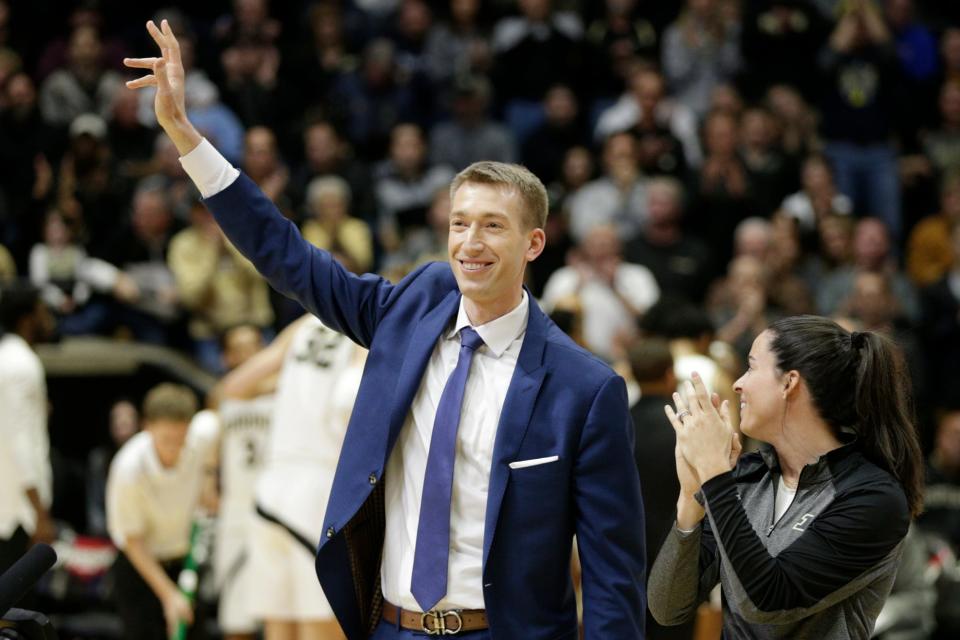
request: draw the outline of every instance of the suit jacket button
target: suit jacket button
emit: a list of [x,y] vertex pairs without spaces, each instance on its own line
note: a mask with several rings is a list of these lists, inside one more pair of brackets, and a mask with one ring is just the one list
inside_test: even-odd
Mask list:
[[376,484],[378,480],[376,474],[372,473],[371,473],[368,478],[369,484],[372,485],[376,485]]
[[328,539],[333,537],[335,532],[334,527],[332,526],[328,528],[326,532],[326,536]]

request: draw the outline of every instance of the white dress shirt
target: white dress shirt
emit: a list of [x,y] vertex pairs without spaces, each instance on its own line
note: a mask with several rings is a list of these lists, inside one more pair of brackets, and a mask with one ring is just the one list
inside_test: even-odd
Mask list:
[[[452,495],[447,595],[436,605],[438,609],[456,608],[483,609],[482,562],[487,495],[495,440],[500,414],[522,345],[528,318],[528,296],[524,291],[521,301],[512,311],[486,324],[473,327],[485,343],[474,355],[466,386],[458,431]],[[385,492],[386,529],[381,574],[382,590],[386,600],[405,609],[416,611],[420,608],[411,592],[412,571],[424,478],[436,409],[448,377],[455,367],[460,351],[459,329],[470,325],[462,300],[455,325],[438,340],[406,420],[387,465]],[[200,145],[180,159],[183,167],[206,199],[231,185],[239,174],[205,138]]]

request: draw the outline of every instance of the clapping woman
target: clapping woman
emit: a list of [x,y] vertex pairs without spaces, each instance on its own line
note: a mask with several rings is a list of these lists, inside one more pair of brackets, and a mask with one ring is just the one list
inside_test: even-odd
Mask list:
[[753,341],[747,372],[734,384],[740,398],[741,432],[763,443],[760,451],[739,457],[739,441],[726,404],[711,396],[697,376],[665,410],[677,433],[676,462],[681,487],[676,525],[655,560],[648,589],[650,611],[661,624],[678,624],[694,615],[697,605],[719,581],[722,591],[725,638],[868,638],[895,577],[904,536],[922,501],[922,461],[916,432],[908,406],[908,384],[899,352],[885,337],[874,333],[850,333],[826,318],[799,315],[777,321]]

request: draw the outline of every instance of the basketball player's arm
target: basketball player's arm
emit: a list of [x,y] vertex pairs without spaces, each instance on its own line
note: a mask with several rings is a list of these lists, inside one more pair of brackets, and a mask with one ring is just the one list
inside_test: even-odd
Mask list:
[[131,563],[159,600],[162,606],[168,631],[168,636],[172,634],[179,621],[183,620],[190,624],[193,620],[193,613],[190,604],[173,581],[167,575],[159,563],[149,552],[142,537],[138,536],[126,536],[123,551]]
[[265,348],[225,376],[221,384],[222,397],[229,399],[250,399],[274,390],[288,349],[296,332],[309,317],[304,316],[289,325]]

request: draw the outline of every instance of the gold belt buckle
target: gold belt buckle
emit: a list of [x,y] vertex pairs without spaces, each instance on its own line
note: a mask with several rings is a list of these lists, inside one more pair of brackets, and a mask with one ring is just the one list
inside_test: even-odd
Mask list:
[[[460,633],[463,627],[463,622],[458,610],[439,611],[436,610],[428,612],[424,612],[421,616],[421,625],[424,632],[428,635],[454,635]],[[457,626],[453,628],[447,626],[446,616],[453,616]],[[434,625],[432,629],[426,624],[431,618]]]

